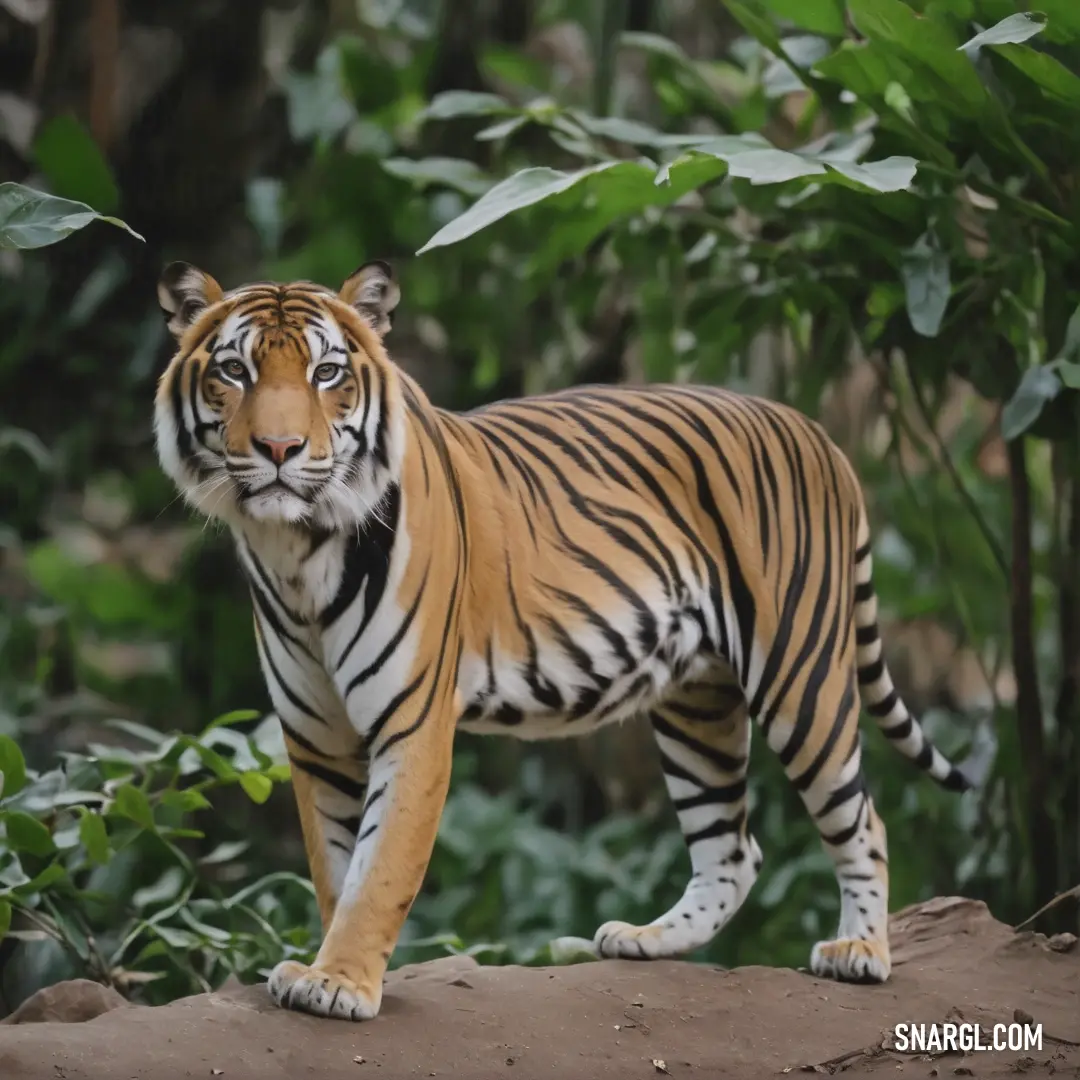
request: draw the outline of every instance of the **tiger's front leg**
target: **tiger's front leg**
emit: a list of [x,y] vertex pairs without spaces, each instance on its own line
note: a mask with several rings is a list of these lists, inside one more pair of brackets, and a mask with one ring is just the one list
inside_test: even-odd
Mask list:
[[[449,786],[455,716],[450,693],[438,694],[433,687],[431,693],[414,692],[415,706],[402,706],[369,747],[369,780],[355,842],[321,948],[310,967],[290,960],[277,964],[270,977],[267,989],[280,1006],[326,1017],[359,1020],[373,1019],[380,1010],[384,974],[401,930],[427,870]],[[441,697],[448,700],[441,708],[433,704]]]

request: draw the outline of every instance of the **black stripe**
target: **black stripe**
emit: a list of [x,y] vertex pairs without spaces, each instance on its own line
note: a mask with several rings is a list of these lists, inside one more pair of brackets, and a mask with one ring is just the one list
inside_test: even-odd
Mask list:
[[401,511],[401,489],[397,483],[391,483],[387,488],[380,505],[380,512],[369,516],[367,527],[358,534],[355,541],[346,545],[341,580],[335,597],[320,616],[320,624],[324,629],[333,625],[352,605],[365,582],[364,612],[356,631],[337,663],[338,670],[369,624],[384,594]]
[[366,784],[360,783],[322,764],[302,758],[290,758],[291,764],[331,787],[346,797],[361,802],[364,798],[366,790]]

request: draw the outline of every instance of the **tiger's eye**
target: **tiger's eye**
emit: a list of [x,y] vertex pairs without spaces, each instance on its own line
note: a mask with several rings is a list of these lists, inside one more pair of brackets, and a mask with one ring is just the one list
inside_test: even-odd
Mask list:
[[246,376],[247,370],[244,364],[238,360],[226,360],[219,365],[221,372],[228,377],[235,380],[243,380]]
[[339,365],[331,363],[322,363],[315,368],[314,375],[315,382],[329,382],[335,379],[338,375],[340,371]]

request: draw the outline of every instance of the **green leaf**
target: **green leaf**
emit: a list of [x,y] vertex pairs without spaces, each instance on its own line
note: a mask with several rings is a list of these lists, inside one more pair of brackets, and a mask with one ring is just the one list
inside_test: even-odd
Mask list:
[[1071,315],[1066,327],[1061,353],[1057,359],[1059,361],[1071,361],[1075,359],[1080,359],[1080,304]]
[[1046,405],[1058,395],[1062,385],[1057,373],[1047,365],[1028,368],[1025,372],[1017,389],[1003,409],[1001,419],[1001,434],[1006,441],[1010,441],[1029,429],[1039,417]]
[[263,774],[252,771],[248,771],[239,774],[239,782],[246,794],[256,803],[260,804],[266,802],[273,790],[273,782]]
[[818,159],[830,169],[856,184],[874,191],[884,193],[910,190],[916,174],[917,163],[914,158],[896,155],[876,161],[861,163],[842,161],[831,158],[827,155],[821,155]]
[[49,830],[41,821],[29,814],[22,811],[9,811],[0,816],[5,826],[7,842],[13,851],[26,852],[39,857],[45,857],[55,853],[55,846]]
[[824,175],[826,171],[822,164],[813,159],[775,148],[745,151],[732,155],[715,155],[726,161],[731,177],[747,179],[754,185],[778,183],[797,178],[815,175]]
[[211,804],[201,792],[195,789],[186,789],[182,790],[171,790],[163,792],[161,799],[163,805],[177,809],[183,813],[187,813],[209,808]]
[[467,238],[517,210],[533,205],[564,191],[588,177],[614,166],[617,162],[606,162],[569,173],[545,167],[526,168],[496,185],[487,192],[465,212],[442,228],[417,251],[418,255],[437,247],[450,245]]
[[419,120],[444,120],[470,116],[504,115],[518,112],[505,99],[496,94],[470,91],[450,90],[437,94],[419,114]]
[[93,863],[102,865],[108,861],[110,850],[106,825],[104,820],[99,814],[91,812],[83,812],[79,824],[79,839]]
[[783,57],[784,53],[778,32],[772,23],[749,5],[738,0],[724,0],[724,5],[744,30],[777,56]]
[[692,148],[694,153],[708,154],[726,162],[731,176],[748,179],[755,185],[776,183],[813,176],[825,181],[835,181],[839,177],[878,192],[890,192],[910,189],[918,165],[914,158],[897,156],[873,162],[858,163],[828,154],[805,154],[771,147],[760,137],[728,136],[711,140]]
[[42,892],[66,877],[66,872],[63,866],[54,861],[33,878],[6,890],[2,891],[23,899],[36,893]]
[[1055,369],[1062,383],[1067,387],[1074,390],[1080,390],[1080,363],[1059,361]]
[[135,891],[131,898],[132,903],[136,909],[141,910],[151,905],[171,902],[177,898],[185,884],[185,875],[179,866],[171,866],[163,872],[157,881],[150,885]]
[[38,166],[49,182],[49,188],[59,196],[97,207],[103,212],[112,212],[119,206],[119,193],[108,163],[90,133],[71,115],[60,115],[47,122],[38,133],[33,146],[33,156]]
[[432,157],[418,160],[399,158],[384,159],[381,163],[385,171],[395,176],[412,182],[421,190],[432,185],[449,187],[474,197],[481,195],[492,186],[492,180],[473,162],[466,159]]
[[924,234],[910,249],[903,253],[901,276],[904,285],[907,311],[912,327],[916,333],[926,337],[934,337],[938,334],[950,296],[951,286],[948,256],[928,234]]
[[224,863],[233,860],[250,847],[250,841],[245,840],[225,841],[219,844],[208,854],[198,859],[198,865],[203,866]]
[[210,722],[204,729],[202,733],[203,736],[216,729],[259,719],[263,716],[258,710],[250,709],[237,709],[221,715]]
[[104,221],[122,228],[141,241],[145,239],[120,219],[100,214],[85,204],[60,198],[14,183],[0,183],[0,249],[34,249],[54,244],[96,220]]
[[686,52],[675,42],[669,38],[655,33],[626,31],[621,34],[619,41],[621,47],[638,49],[664,57],[681,65],[691,65],[692,61]]
[[1046,27],[1046,15],[1040,12],[1024,12],[1008,16],[993,26],[977,34],[959,48],[970,56],[974,56],[980,47],[987,45],[999,45],[1009,43],[1021,43],[1033,37]]
[[0,943],[7,934],[10,928],[12,919],[12,908],[10,902],[4,900],[0,900]]
[[[925,88],[941,95],[941,106],[969,115],[978,114],[989,98],[978,74],[967,56],[958,51],[958,45],[946,23],[920,16],[902,0],[849,0],[849,12],[858,30],[872,40],[888,44],[899,51],[905,62],[916,68],[915,77],[923,81]],[[914,96],[916,88],[914,84],[905,84],[905,89]]]
[[1046,32],[1047,39],[1057,42],[1071,42],[1080,36],[1080,7],[1075,0],[1041,0],[1037,7],[1048,17]]
[[846,33],[844,0],[762,0],[763,5],[775,16],[788,21],[798,27],[817,33],[835,36],[842,36]]
[[837,83],[861,99],[885,97],[891,85],[899,85],[912,94],[916,85],[911,67],[894,52],[876,42],[856,42],[848,40],[841,43],[840,47],[829,56],[815,63],[814,70],[824,78]]
[[0,734],[0,797],[9,797],[21,790],[25,785],[27,777],[24,757],[18,745],[10,736]]
[[1023,45],[1008,44],[995,47],[995,52],[1021,71],[1040,87],[1044,94],[1073,106],[1080,107],[1080,77],[1052,56]]
[[519,114],[499,121],[483,129],[473,137],[478,141],[495,141],[507,137],[532,120],[528,114]]
[[178,736],[177,745],[188,749],[199,758],[204,765],[208,768],[220,779],[233,782],[237,777],[237,769],[224,758],[209,747],[189,736]]
[[146,794],[129,783],[121,786],[115,793],[112,811],[131,820],[149,830],[153,830],[155,826],[152,809]]

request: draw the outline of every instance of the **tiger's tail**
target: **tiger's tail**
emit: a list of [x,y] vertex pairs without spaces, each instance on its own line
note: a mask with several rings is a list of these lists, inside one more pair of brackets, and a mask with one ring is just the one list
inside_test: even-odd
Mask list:
[[855,593],[854,617],[857,651],[857,676],[863,705],[883,733],[901,753],[950,791],[965,791],[972,787],[971,782],[931,742],[898,693],[884,658],[877,618],[878,604],[873,584],[870,534],[866,518],[862,511],[859,524],[859,538],[854,567]]

